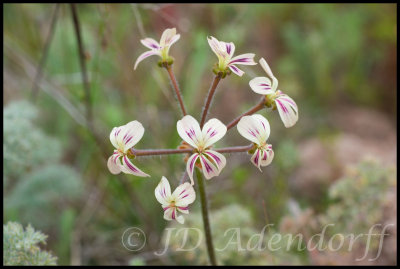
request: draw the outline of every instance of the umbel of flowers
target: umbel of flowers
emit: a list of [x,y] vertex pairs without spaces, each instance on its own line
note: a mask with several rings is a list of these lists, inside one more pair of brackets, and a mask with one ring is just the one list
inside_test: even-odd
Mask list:
[[[161,59],[157,62],[159,66],[166,69],[183,115],[176,123],[177,133],[183,141],[176,149],[152,149],[142,150],[135,147],[144,134],[144,126],[136,120],[112,129],[110,136],[110,140],[115,149],[108,161],[108,168],[112,174],[125,173],[140,177],[149,177],[150,175],[142,171],[134,165],[134,159],[141,156],[175,154],[186,154],[186,174],[190,179],[190,183],[181,180],[172,194],[169,181],[163,176],[155,191],[156,200],[160,203],[163,210],[164,219],[169,221],[174,220],[184,224],[184,218],[180,213],[189,214],[189,205],[194,202],[196,195],[194,188],[194,173],[197,168],[196,172],[201,201],[208,253],[211,264],[217,264],[212,244],[211,231],[208,218],[207,199],[205,193],[203,178],[210,179],[221,174],[227,161],[223,153],[248,152],[249,160],[261,171],[261,167],[269,165],[273,161],[274,155],[272,145],[267,143],[271,131],[269,122],[263,115],[254,113],[261,110],[268,111],[278,110],[281,119],[285,127],[293,127],[298,120],[298,108],[294,100],[278,89],[278,81],[263,57],[258,61],[268,77],[257,77],[250,80],[249,84],[251,89],[256,93],[262,95],[260,102],[250,109],[237,117],[226,125],[216,118],[209,119],[206,123],[208,112],[218,85],[221,80],[233,73],[241,77],[245,73],[237,65],[258,65],[254,60],[255,54],[247,53],[235,56],[235,45],[231,42],[220,41],[213,37],[207,37],[211,49],[216,55],[218,60],[212,69],[215,75],[206,99],[204,107],[199,121],[191,115],[187,115],[182,95],[172,69],[174,58],[169,55],[171,46],[181,38],[174,28],[164,30],[159,42],[151,38],[142,39],[141,43],[149,49],[139,56],[134,65],[135,70],[144,59],[157,54]],[[236,125],[239,134],[252,143],[252,144],[222,148],[215,148],[215,144],[223,138],[226,133]]]

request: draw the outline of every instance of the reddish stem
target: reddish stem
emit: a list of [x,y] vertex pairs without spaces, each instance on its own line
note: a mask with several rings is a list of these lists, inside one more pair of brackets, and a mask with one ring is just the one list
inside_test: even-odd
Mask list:
[[216,75],[214,79],[208,94],[204,107],[202,114],[200,126],[200,128],[202,128],[205,122],[210,105],[214,95],[217,87],[222,77],[220,73]]
[[265,99],[266,98],[262,97],[259,102],[258,104],[257,104],[246,112],[242,114],[232,121],[227,125],[227,130],[228,130],[235,126],[240,120],[243,116],[251,115],[265,107]]

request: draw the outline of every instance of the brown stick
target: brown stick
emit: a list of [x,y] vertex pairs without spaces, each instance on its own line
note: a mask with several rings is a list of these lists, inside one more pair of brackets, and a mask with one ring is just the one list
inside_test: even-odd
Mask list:
[[133,154],[136,156],[144,156],[159,155],[178,154],[191,153],[194,151],[191,149],[147,149],[145,150],[131,149],[132,154]]

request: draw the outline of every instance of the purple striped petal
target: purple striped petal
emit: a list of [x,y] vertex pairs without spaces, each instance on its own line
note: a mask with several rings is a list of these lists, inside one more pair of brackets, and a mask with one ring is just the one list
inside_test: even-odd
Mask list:
[[146,39],[142,39],[141,42],[143,45],[152,50],[156,50],[160,49],[160,46],[158,42],[151,38],[144,38]]
[[229,65],[233,64],[250,65],[254,65],[258,64],[254,61],[254,56],[256,55],[252,53],[249,53],[245,54],[239,55],[231,59],[231,60],[229,63]]
[[298,120],[298,109],[296,103],[289,96],[282,94],[275,99],[276,106],[278,110],[280,117],[286,128],[292,127]]
[[234,65],[229,65],[229,69],[234,73],[239,76],[241,76],[245,73],[243,71],[238,68]]
[[149,175],[145,173],[132,164],[132,163],[126,155],[122,157],[122,164],[121,168],[122,172],[129,174],[135,175],[141,177],[149,177]]
[[199,154],[198,153],[194,153],[196,154],[191,155],[188,160],[187,163],[186,169],[188,174],[191,181],[191,185],[194,185],[193,172],[194,172],[195,164],[198,158],[199,158]]
[[148,51],[141,54],[136,61],[134,66],[134,70],[135,70],[140,62],[146,58],[153,55],[161,55],[159,51],[157,50],[150,50],[152,51]]

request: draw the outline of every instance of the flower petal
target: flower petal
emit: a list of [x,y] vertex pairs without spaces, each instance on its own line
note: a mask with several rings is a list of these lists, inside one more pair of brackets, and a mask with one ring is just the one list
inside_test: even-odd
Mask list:
[[152,50],[156,50],[161,48],[160,47],[159,43],[155,40],[151,38],[147,38],[140,40],[143,45]]
[[219,41],[215,38],[211,36],[212,37],[207,37],[208,42],[212,50],[218,57],[218,58],[222,58],[224,59],[230,56],[229,55],[228,53],[227,55],[226,48],[223,48],[220,41]]
[[234,65],[230,65],[228,66],[230,70],[234,73],[239,76],[241,76],[245,73],[240,69],[238,68]]
[[193,173],[194,173],[195,164],[200,154],[196,153],[195,154],[191,155],[188,160],[187,163],[187,167],[186,169],[191,181],[191,185],[194,185]]
[[177,216],[177,212],[176,207],[166,207],[168,208],[164,208],[164,219],[167,220],[176,220],[180,223],[182,224],[184,223],[184,219],[183,216]]
[[111,132],[110,135],[110,140],[113,146],[118,149],[119,147],[119,146],[117,142],[117,137],[119,133],[120,133],[124,126],[119,126],[121,127],[114,127]]
[[258,167],[259,170],[262,171],[260,167],[261,163],[261,157],[262,151],[260,149],[256,149],[256,150],[252,157],[251,158],[251,162],[257,167]]
[[225,46],[225,50],[226,52],[229,56],[229,58],[232,58],[235,50],[235,46],[234,43],[230,42],[229,43],[225,42],[220,42],[223,43]]
[[190,145],[195,148],[198,148],[198,145],[201,143],[203,138],[202,135],[199,124],[196,119],[189,115],[187,115],[177,122],[177,129],[178,133],[182,139]]
[[171,45],[171,41],[175,40],[173,39],[175,38],[176,40],[173,42],[175,42],[179,39],[180,35],[179,35],[178,39],[176,39],[176,28],[170,28],[163,31],[160,41],[160,46],[163,47]]
[[286,128],[292,127],[298,120],[298,109],[296,104],[293,100],[293,99],[288,96],[284,94],[278,96],[275,100],[276,105],[281,118]]
[[172,195],[175,200],[175,205],[178,207],[182,207],[183,211],[189,204],[193,203],[196,197],[195,191],[191,184],[187,182],[186,183],[179,185],[175,190]]
[[265,77],[256,77],[249,82],[249,84],[252,90],[256,93],[263,95],[274,94],[275,92],[272,88],[272,84],[271,80]]
[[247,53],[245,54],[239,55],[235,57],[230,60],[229,65],[233,64],[250,65],[254,65],[258,64],[254,61],[254,58],[255,54],[251,53]]
[[227,128],[220,120],[213,118],[206,122],[204,126],[203,125],[202,133],[204,145],[204,149],[212,145],[222,138],[226,133],[227,132]]
[[121,171],[120,165],[118,165],[119,159],[117,159],[121,156],[118,154],[112,154],[114,155],[110,156],[107,162],[107,166],[110,172],[115,175],[120,173]]
[[237,129],[240,134],[247,139],[261,146],[268,138],[270,134],[270,126],[268,120],[259,114],[255,114],[250,116],[245,116],[241,118],[237,126]]
[[207,150],[206,152],[205,150],[205,155],[211,159],[214,163],[219,171],[219,174],[224,167],[225,167],[226,163],[226,159],[221,153],[211,150]]
[[261,157],[260,164],[261,166],[265,166],[269,165],[272,161],[274,157],[274,151],[272,149],[272,145],[267,145],[266,149],[263,150]]
[[167,179],[163,176],[161,180],[157,186],[155,190],[155,196],[158,202],[163,205],[168,207],[171,196],[171,190],[170,185]]
[[149,50],[151,51],[147,51],[141,54],[137,59],[134,66],[134,70],[135,70],[140,62],[146,58],[153,55],[160,55],[160,52],[157,50]]
[[261,58],[259,61],[260,64],[269,77],[272,79],[272,89],[275,91],[277,89],[278,85],[278,81],[273,74],[269,66],[264,58]]
[[118,147],[116,147],[120,149],[125,153],[137,143],[142,138],[144,133],[144,129],[143,125],[139,122],[135,120],[128,123],[120,128],[121,128],[117,135],[116,140]]
[[128,174],[132,174],[141,177],[149,177],[151,176],[147,174],[142,171],[132,164],[132,163],[126,155],[124,157],[123,155],[122,162],[121,171]]
[[220,172],[216,166],[209,160],[207,159],[205,155],[200,155],[200,160],[202,167],[203,173],[206,179],[210,179],[215,176],[218,176]]

